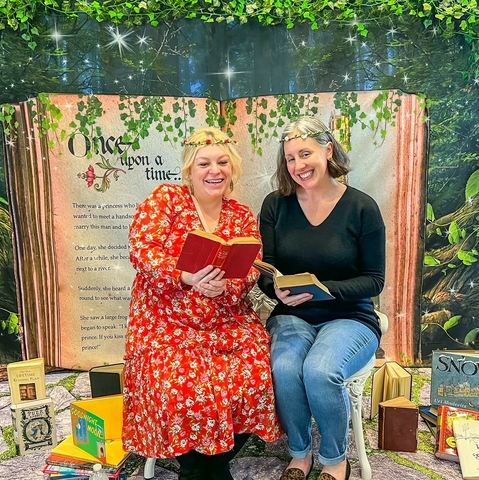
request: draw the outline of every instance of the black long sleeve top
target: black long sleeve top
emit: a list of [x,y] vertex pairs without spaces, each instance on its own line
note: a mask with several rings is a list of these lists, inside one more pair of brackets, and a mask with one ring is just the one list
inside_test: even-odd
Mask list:
[[[385,266],[385,227],[378,205],[369,195],[349,186],[327,218],[318,226],[311,225],[302,211],[296,195],[282,196],[275,192],[270,193],[264,200],[260,215],[260,228],[263,244],[263,260],[275,266],[282,274],[293,274],[305,272],[313,273],[328,288],[335,299],[317,302],[309,301],[294,307],[288,306],[279,301],[271,315],[290,314],[303,319],[309,323],[316,325],[335,319],[351,319],[364,323],[380,338],[381,334],[378,321],[371,298],[379,294],[384,286]],[[259,281],[259,288],[271,298],[276,299],[273,282],[262,275]]]

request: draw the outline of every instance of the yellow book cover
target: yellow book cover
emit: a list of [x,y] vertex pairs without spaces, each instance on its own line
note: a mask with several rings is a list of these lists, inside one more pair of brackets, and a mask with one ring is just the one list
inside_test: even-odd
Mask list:
[[[91,455],[75,445],[73,438],[73,433],[67,437],[53,449],[47,459],[47,463],[61,465],[92,465],[100,462],[96,456]],[[106,459],[105,466],[110,467],[117,468],[121,466],[129,455],[129,452],[123,450],[121,438],[117,439],[106,441]]]
[[10,363],[6,366],[12,404],[18,404],[24,401],[38,400],[46,398],[46,387],[44,363],[44,358],[37,358],[33,359]]
[[76,401],[71,403],[70,410],[71,414],[73,443],[79,449],[85,452],[95,458],[102,463],[114,466],[119,464],[123,461],[127,454],[123,449],[121,440],[122,430],[123,406],[123,395],[112,395],[108,396]]

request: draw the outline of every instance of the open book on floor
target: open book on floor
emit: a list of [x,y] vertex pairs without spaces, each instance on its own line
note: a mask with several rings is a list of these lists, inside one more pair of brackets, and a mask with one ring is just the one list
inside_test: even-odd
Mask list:
[[320,282],[314,274],[306,273],[308,272],[289,275],[284,275],[280,272],[272,265],[266,262],[258,260],[254,260],[254,265],[261,273],[274,281],[276,286],[282,290],[289,290],[292,295],[304,293],[309,293],[313,295],[312,301],[316,301],[331,300],[335,298],[329,291],[327,287]]
[[410,400],[412,391],[412,375],[400,365],[397,362],[391,361],[385,363],[373,374],[371,392],[371,407],[370,418],[372,418],[379,412],[379,403],[402,396]]
[[187,272],[194,273],[209,265],[218,267],[225,271],[224,278],[242,278],[246,277],[261,247],[261,241],[253,236],[239,237],[227,241],[216,235],[200,230],[192,230],[188,235],[177,262],[176,268]]

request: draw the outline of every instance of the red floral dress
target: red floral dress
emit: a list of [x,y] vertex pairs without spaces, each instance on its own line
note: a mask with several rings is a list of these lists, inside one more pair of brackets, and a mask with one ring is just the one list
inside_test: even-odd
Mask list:
[[[232,450],[234,443],[233,433],[254,433],[268,442],[276,441],[282,433],[275,411],[269,356],[270,336],[245,298],[257,280],[258,273],[253,267],[246,279],[228,279],[226,293],[216,298],[208,298],[180,283],[180,272],[175,265],[187,233],[193,229],[203,229],[187,187],[182,185],[162,184],[138,207],[130,229],[130,258],[137,272],[133,287],[126,343],[123,442],[125,448],[147,457],[166,458],[183,454],[191,450],[210,455]],[[234,200],[224,198],[219,223],[214,233],[227,240],[239,236],[259,236],[257,223],[250,209]]]

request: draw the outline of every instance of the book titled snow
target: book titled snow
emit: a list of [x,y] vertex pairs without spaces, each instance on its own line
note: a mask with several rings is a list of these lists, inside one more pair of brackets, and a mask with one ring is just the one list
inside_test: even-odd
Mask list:
[[459,351],[438,350],[433,352],[431,375],[431,390],[430,403],[435,406],[446,405],[479,411],[479,351],[469,350]]

